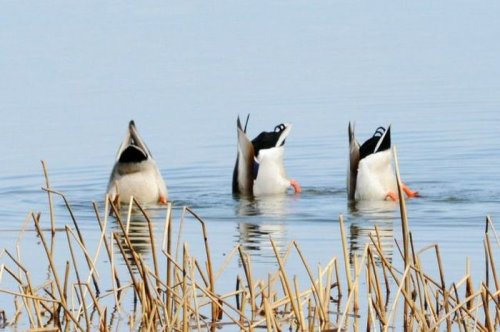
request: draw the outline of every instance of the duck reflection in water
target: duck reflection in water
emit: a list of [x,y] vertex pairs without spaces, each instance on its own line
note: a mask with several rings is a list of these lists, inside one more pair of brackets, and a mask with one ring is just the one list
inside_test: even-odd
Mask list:
[[270,240],[271,237],[280,251],[284,248],[286,241],[286,230],[281,218],[285,213],[285,202],[291,198],[284,195],[270,195],[256,198],[244,197],[237,198],[236,213],[241,219],[237,226],[237,231],[238,243],[251,254],[258,256],[269,256],[275,257]]
[[[122,255],[118,246],[115,246],[115,252],[122,259],[126,259],[133,269],[137,272],[137,267],[132,256],[132,251],[139,255],[144,259],[149,259],[152,247],[147,218],[144,215],[139,209],[133,208],[130,213],[130,218],[128,218],[128,209],[122,208],[120,212],[122,218],[120,219],[127,232],[131,246],[129,246],[124,236],[120,226],[116,218],[112,218],[114,219],[113,231],[119,235],[120,243],[124,251],[124,255]],[[148,216],[152,222],[156,211],[148,209],[146,213],[148,213]],[[127,218],[130,221],[127,223]]]
[[[375,247],[370,239],[370,235],[376,241],[380,240],[381,247],[385,258],[390,262],[392,261],[394,246],[394,233],[393,228],[394,222],[398,220],[398,205],[388,201],[361,201],[355,202],[353,201],[349,203],[350,220],[351,218],[350,229],[350,233],[348,238],[350,247],[349,254],[351,264],[354,255],[362,255],[366,243],[369,243],[373,252],[377,252]],[[378,264],[380,261],[377,254],[375,257]],[[378,239],[375,226],[378,230],[379,239]]]

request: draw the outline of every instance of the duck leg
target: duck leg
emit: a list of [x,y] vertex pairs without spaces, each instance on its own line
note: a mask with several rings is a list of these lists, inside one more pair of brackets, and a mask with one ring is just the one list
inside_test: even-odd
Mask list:
[[[418,196],[420,196],[418,192],[416,191],[412,191],[406,184],[402,184],[402,189],[406,194],[408,198],[420,197]],[[385,199],[389,199],[388,198],[393,201],[398,201],[398,195],[395,193],[391,191],[389,191],[386,196]]]
[[290,184],[293,188],[295,193],[300,193],[302,191],[300,186],[298,182],[294,179],[291,179],[290,182]]
[[385,199],[386,201],[388,198],[394,202],[398,201],[398,195],[395,193],[391,191],[390,191],[386,194]]
[[418,197],[420,196],[418,192],[416,191],[412,191],[406,184],[402,184],[402,188],[403,190],[409,198]]

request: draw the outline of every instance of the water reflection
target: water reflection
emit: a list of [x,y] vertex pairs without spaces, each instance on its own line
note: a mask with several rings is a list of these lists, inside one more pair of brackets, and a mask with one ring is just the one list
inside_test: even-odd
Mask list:
[[376,241],[377,237],[375,226],[378,228],[382,250],[386,259],[390,262],[392,261],[394,246],[393,224],[398,218],[398,204],[387,201],[359,201],[359,202],[349,202],[349,210],[351,217],[349,240],[350,251],[349,254],[351,263],[355,254],[361,255],[366,244],[369,242],[375,252],[375,248],[370,239],[370,234]]
[[256,198],[236,198],[238,201],[236,205],[236,214],[240,217],[240,221],[237,226],[237,234],[238,242],[244,250],[255,256],[266,257],[275,257],[270,240],[272,238],[279,250],[282,251],[286,243],[285,227],[281,217],[285,214],[285,204],[287,200],[287,195],[273,195]]
[[285,235],[285,228],[283,224],[279,223],[265,224],[267,223],[254,223],[240,222],[237,227],[239,238],[239,242],[243,249],[251,253],[261,252],[269,254],[272,252],[272,248],[270,240],[271,237],[280,250],[283,248],[286,240]]
[[[128,213],[128,209],[122,208],[121,211],[121,220],[128,234],[131,245],[130,247],[122,234],[122,230],[116,218],[114,218],[114,231],[120,235],[120,244],[122,247],[125,255],[122,255],[119,248],[116,248],[116,252],[121,259],[126,259],[133,269],[137,270],[132,254],[132,249],[137,254],[142,256],[143,259],[148,259],[151,254],[151,242],[148,225],[148,222],[145,216],[137,209],[132,209],[130,215],[129,221],[127,223]],[[147,212],[150,219],[153,220],[154,214],[154,210],[148,210]]]
[[285,208],[285,204],[290,198],[286,195],[268,195],[270,196],[252,197],[234,197],[237,201],[236,208],[236,214],[239,216],[257,216],[280,217],[284,215],[286,210]]

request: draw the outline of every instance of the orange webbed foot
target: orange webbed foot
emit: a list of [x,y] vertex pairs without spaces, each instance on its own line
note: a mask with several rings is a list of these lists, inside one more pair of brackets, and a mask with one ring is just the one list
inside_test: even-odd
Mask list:
[[162,204],[167,204],[167,200],[166,196],[161,195],[159,199],[159,203]]
[[390,191],[386,194],[385,199],[387,200],[388,198],[394,202],[398,201],[398,195],[395,193],[391,191]]
[[405,193],[406,193],[407,197],[411,198],[418,197],[420,196],[419,192],[415,191],[412,191],[407,185],[403,184],[402,188]]
[[295,193],[300,193],[302,191],[300,186],[298,182],[294,179],[291,179],[290,182],[290,184],[293,188]]

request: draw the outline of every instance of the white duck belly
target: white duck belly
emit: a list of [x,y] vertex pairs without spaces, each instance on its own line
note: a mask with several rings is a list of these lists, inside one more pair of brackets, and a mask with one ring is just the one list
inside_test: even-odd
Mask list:
[[277,147],[260,151],[258,159],[259,166],[258,173],[253,185],[253,192],[256,196],[260,195],[284,193],[290,186],[290,181],[287,177],[285,171],[283,161],[284,148],[282,147]]
[[146,161],[147,165],[142,165],[138,171],[127,173],[120,175],[116,172],[116,174],[108,189],[111,194],[113,201],[118,194],[119,200],[123,203],[128,203],[131,196],[135,197],[140,203],[157,203],[164,191],[166,196],[166,187],[155,165],[151,164],[151,161]]
[[384,200],[390,191],[397,192],[397,180],[392,165],[392,156],[391,149],[373,154],[372,154],[364,158],[359,162],[356,186],[355,195],[355,200]]

